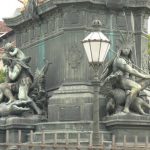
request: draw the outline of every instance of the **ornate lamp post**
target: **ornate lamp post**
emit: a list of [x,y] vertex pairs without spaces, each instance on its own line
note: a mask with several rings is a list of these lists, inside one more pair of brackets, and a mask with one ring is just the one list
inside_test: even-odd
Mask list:
[[93,145],[99,145],[100,138],[99,135],[99,87],[100,89],[99,79],[98,75],[100,66],[104,61],[107,55],[108,51],[110,47],[110,41],[101,31],[100,33],[101,22],[98,20],[94,20],[93,23],[93,32],[91,32],[88,36],[84,38],[82,42],[87,56],[88,58],[89,63],[92,67],[94,71],[94,79],[92,83],[93,83],[94,88],[94,92],[93,109]]

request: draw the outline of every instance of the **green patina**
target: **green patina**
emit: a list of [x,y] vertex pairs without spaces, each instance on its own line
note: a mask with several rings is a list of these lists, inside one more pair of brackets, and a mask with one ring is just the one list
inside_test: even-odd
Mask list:
[[109,20],[110,24],[109,22],[110,26],[110,31],[108,36],[111,42],[111,43],[110,47],[111,45],[110,50],[108,54],[108,59],[111,59],[114,55],[115,54],[111,52],[114,51],[115,51],[114,48],[115,45],[114,44],[115,39],[114,35],[113,26],[113,16],[111,13],[110,18],[110,22]]
[[[44,67],[45,53],[45,41],[42,41],[38,46],[38,68],[42,68],[43,65]],[[41,30],[41,39],[45,38],[44,37],[44,33],[42,29]]]

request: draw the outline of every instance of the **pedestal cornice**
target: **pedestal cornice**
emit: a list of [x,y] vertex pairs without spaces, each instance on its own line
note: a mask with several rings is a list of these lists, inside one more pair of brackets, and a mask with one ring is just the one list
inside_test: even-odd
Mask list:
[[[148,0],[135,0],[134,2],[131,0],[127,1],[116,0],[118,1],[114,0],[109,2],[109,0],[107,2],[104,0],[73,0],[49,0],[39,6],[38,9],[39,15],[41,15],[49,11],[51,11],[57,8],[61,5],[69,4],[80,3],[89,3],[101,5],[106,6],[106,8],[110,8],[112,7],[114,9],[119,9],[119,7],[114,8],[115,4],[118,4],[122,6],[120,8],[137,8],[147,8],[149,11],[150,7],[150,1]],[[4,18],[4,20],[9,27],[13,27],[12,28],[21,24],[32,19],[30,16],[27,20],[24,16],[24,13],[21,14],[13,18]]]
[[150,118],[149,116],[145,116],[128,114],[126,115],[119,115],[109,116],[104,118],[103,122],[108,128],[113,129],[117,129],[121,128],[121,129],[125,128],[132,129],[130,128],[135,128],[136,125],[136,128],[150,128]]

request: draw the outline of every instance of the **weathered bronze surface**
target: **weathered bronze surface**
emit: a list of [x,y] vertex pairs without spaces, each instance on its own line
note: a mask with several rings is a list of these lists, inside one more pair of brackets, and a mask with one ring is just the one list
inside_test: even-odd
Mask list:
[[[124,44],[118,52],[117,55],[114,59],[107,67],[104,72],[104,74],[102,78],[106,77],[105,82],[110,82],[111,84],[111,88],[112,88],[108,94],[107,92],[107,96],[110,97],[108,102],[107,104],[107,108],[108,114],[115,113],[119,111],[123,111],[124,113],[135,112],[144,115],[146,114],[143,107],[149,108],[150,110],[150,105],[146,102],[144,98],[147,94],[143,94],[143,90],[145,90],[150,84],[150,75],[145,73],[142,73],[135,69],[135,65],[133,64],[132,55],[132,45],[129,41],[130,39],[124,43]],[[124,108],[120,109],[121,105]]]
[[[1,93],[0,100],[3,104],[0,104],[0,110],[3,110],[4,116],[11,115],[15,115],[13,114],[19,115],[24,111],[28,111],[29,109],[33,110],[33,113],[40,115],[42,114],[42,110],[46,102],[45,80],[45,74],[47,71],[49,63],[47,62],[46,64],[41,70],[37,69],[35,75],[32,75],[29,65],[30,60],[31,58],[26,56],[19,48],[14,47],[12,43],[7,43],[5,46],[5,52],[2,57],[3,62],[5,69],[6,75],[6,79],[5,83],[0,84],[0,89]],[[39,107],[40,105],[41,109]]]

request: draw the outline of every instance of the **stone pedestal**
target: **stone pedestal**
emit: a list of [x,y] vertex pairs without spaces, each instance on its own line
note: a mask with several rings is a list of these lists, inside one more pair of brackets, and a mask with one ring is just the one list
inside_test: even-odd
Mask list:
[[124,134],[126,137],[127,142],[135,142],[135,138],[137,135],[138,139],[138,142],[145,142],[146,140],[146,136],[149,136],[150,134],[150,116],[144,116],[133,114],[118,114],[120,115],[109,116],[111,117],[106,117],[104,118],[104,122],[106,126],[112,134],[116,136],[116,142],[118,142],[123,143],[124,139]]
[[[17,150],[16,144],[19,142],[19,129],[21,132],[20,139],[22,143],[28,141],[28,135],[32,129],[34,132],[35,126],[35,124],[39,121],[38,117],[34,116],[29,118],[19,117],[11,117],[13,116],[6,118],[0,118],[0,143],[6,143],[6,146],[0,148],[2,150]],[[7,146],[7,144],[12,144],[9,146]],[[14,142],[14,146],[13,144]]]
[[49,99],[48,112],[48,121],[52,122],[53,121],[73,121],[88,120],[92,120],[92,99],[93,95],[92,92],[93,90],[91,86],[89,85],[79,84],[75,84],[71,83],[73,84],[66,84],[61,86],[58,90],[54,92],[53,96]]
[[[92,121],[93,119],[93,88],[90,84],[88,85],[80,83],[74,83],[76,84],[71,83],[69,84],[65,84],[61,86],[58,90],[53,93],[53,96],[49,99],[48,112],[48,120],[49,122],[64,121]],[[105,101],[103,97],[101,95],[100,98],[100,119],[105,113]]]

